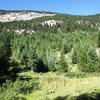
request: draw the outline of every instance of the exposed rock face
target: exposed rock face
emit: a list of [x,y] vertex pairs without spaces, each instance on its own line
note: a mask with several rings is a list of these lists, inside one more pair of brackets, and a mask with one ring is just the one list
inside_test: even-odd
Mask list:
[[54,20],[49,20],[44,22],[43,21],[42,26],[49,25],[47,26],[51,27],[58,24],[62,24],[63,22],[62,21]]
[[56,14],[48,14],[44,13],[30,12],[11,12],[6,14],[0,15],[0,22],[7,22],[16,21],[25,20],[29,20],[42,17],[47,16],[53,16]]
[[99,57],[100,52],[100,48],[96,48],[96,52]]
[[19,30],[14,30],[15,33],[19,35],[25,32],[26,33],[31,34],[36,32],[33,30],[27,30],[21,29]]
[[78,24],[83,25],[81,24],[85,25],[84,24],[91,27],[92,28],[94,28],[100,30],[100,23],[96,23],[98,22],[94,23],[90,22],[92,21],[86,20],[87,21],[80,20],[76,20],[75,23]]

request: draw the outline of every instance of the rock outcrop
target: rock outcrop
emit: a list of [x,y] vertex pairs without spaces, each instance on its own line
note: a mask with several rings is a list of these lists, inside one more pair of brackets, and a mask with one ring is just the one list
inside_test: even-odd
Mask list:
[[9,12],[5,14],[0,14],[0,22],[7,22],[16,21],[25,20],[23,21],[28,20],[29,20],[42,17],[47,16],[54,16],[55,14],[39,13],[35,12]]
[[58,24],[62,24],[63,22],[62,21],[54,20],[49,20],[44,22],[43,21],[42,26],[49,25],[47,26],[51,27]]

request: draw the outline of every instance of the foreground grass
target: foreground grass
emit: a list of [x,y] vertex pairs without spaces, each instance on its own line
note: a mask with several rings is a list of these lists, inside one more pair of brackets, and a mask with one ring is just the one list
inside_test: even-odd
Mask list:
[[[92,99],[85,99],[88,100],[100,100],[95,97],[96,94],[100,93],[100,76],[95,74],[91,74],[83,78],[76,78],[78,77],[69,78],[63,74],[64,75],[58,75],[55,73],[49,73],[51,72],[42,74],[40,73],[41,74],[34,73],[33,75],[33,72],[27,72],[25,73],[21,73],[21,75],[26,75],[30,76],[34,78],[35,77],[39,77],[40,85],[41,85],[41,89],[36,91],[33,91],[32,93],[25,96],[27,100],[85,100],[81,98],[82,99],[75,99],[78,98],[81,94],[83,97],[83,95],[87,96],[88,95],[92,95],[90,96],[94,98]],[[88,96],[87,98],[89,98]]]

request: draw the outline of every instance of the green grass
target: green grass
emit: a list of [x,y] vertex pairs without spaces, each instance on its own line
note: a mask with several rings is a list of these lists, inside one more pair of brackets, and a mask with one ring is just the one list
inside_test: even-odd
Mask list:
[[[32,99],[37,100],[56,100],[57,97],[66,97],[67,95],[67,99],[63,99],[61,100],[65,100],[69,99],[70,100],[73,98],[73,100],[75,100],[75,97],[77,97],[83,94],[92,94],[98,92],[96,93],[100,93],[99,90],[100,92],[100,78],[99,74],[94,73],[92,74],[86,75],[86,76],[82,78],[78,78],[76,77],[70,78],[64,75],[65,74],[60,75],[59,73],[59,75],[56,73],[48,72],[50,73],[39,73],[39,74],[31,72],[24,72],[26,73],[21,73],[21,75],[26,75],[30,76],[34,78],[34,77],[38,77],[40,82],[41,88],[40,90],[34,91],[30,94],[28,94],[25,96],[27,100],[34,100]],[[59,100],[58,98],[57,100]]]

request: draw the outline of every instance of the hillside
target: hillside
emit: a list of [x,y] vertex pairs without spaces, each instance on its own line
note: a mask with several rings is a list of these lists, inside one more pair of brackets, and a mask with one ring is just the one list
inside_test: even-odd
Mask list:
[[[23,30],[28,31],[34,30],[35,32],[48,31],[56,31],[54,32],[58,31],[63,32],[70,31],[68,32],[72,31],[71,32],[79,30],[93,31],[100,30],[100,19],[99,14],[95,15],[87,16],[79,16],[63,14],[54,13],[44,12],[28,11],[30,12],[26,11],[0,11],[1,12],[0,15],[0,21],[2,25],[1,27],[3,27],[4,24],[5,28],[6,26],[8,30],[19,31]],[[28,30],[25,29],[29,28],[28,29]]]
[[10,11],[0,10],[0,100],[99,100],[100,94],[100,14],[88,16],[82,16],[65,14],[61,14],[52,12],[30,11]]

